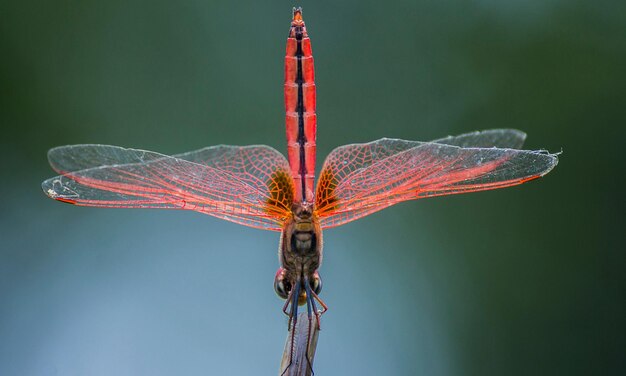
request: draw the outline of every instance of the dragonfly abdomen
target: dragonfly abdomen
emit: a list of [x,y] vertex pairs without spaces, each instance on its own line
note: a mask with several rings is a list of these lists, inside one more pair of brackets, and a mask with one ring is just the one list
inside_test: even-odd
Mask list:
[[285,61],[285,82],[284,86],[288,159],[296,188],[296,202],[312,202],[313,198],[316,151],[316,117],[315,110],[316,92],[314,80],[314,65],[310,41],[301,14],[301,9],[294,9],[294,16],[287,41]]

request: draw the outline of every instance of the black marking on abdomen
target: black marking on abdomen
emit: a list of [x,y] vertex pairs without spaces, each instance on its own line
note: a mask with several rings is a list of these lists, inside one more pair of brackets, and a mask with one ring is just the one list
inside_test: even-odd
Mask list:
[[298,27],[296,31],[297,51],[296,49],[297,67],[296,82],[298,86],[297,95],[297,103],[296,110],[298,118],[298,135],[297,140],[300,150],[300,169],[298,172],[301,179],[302,197],[302,201],[306,201],[306,164],[305,147],[306,139],[304,127],[304,100],[303,85],[304,81],[303,76],[302,59],[303,55],[302,46],[302,40],[303,36],[302,29]]

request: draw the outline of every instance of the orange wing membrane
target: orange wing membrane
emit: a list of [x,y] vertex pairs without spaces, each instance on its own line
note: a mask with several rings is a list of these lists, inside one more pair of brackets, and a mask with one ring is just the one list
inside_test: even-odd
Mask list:
[[314,66],[310,40],[307,33],[300,8],[294,8],[293,17],[286,46],[284,94],[286,117],[286,129],[288,158],[295,184],[296,192],[296,202],[313,202],[313,197],[316,151],[316,90],[314,80]]
[[470,133],[455,137],[449,137],[431,142],[419,142],[385,138],[365,144],[355,144],[342,146],[332,151],[324,162],[316,192],[316,208],[323,229],[344,224],[403,201],[435,196],[479,191],[513,186],[546,175],[557,163],[557,156],[543,151],[516,150],[523,144],[525,136],[521,131],[503,129]]
[[50,149],[48,156],[51,166],[62,175],[43,181],[42,188],[48,196],[57,200],[83,206],[118,208],[156,208],[193,210],[244,225],[262,229],[280,231],[284,220],[289,216],[295,192],[288,163],[282,154],[267,146],[215,146],[174,156],[168,156],[148,151],[103,145],[73,145]]

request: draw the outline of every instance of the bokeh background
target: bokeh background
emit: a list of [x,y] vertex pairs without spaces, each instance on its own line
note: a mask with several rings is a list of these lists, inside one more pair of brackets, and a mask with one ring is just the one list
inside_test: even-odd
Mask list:
[[287,330],[281,302],[273,292],[278,234],[246,228],[192,212],[112,210],[72,207],[45,198],[39,183],[53,174],[46,161],[46,151],[53,146],[76,143],[103,143],[175,153],[215,144],[268,144],[284,152],[282,87],[284,46],[293,5],[302,5],[316,57],[320,160],[336,146],[386,137],[425,140],[482,129],[511,126],[528,132],[527,148],[563,151],[559,166],[544,179],[511,189],[407,202],[325,233],[324,298],[331,308],[324,318],[315,364],[316,375],[617,375],[626,372],[624,244],[624,128],[626,124],[626,3],[570,0],[502,1],[302,1],[101,1],[3,1],[0,5],[0,158],[2,169],[0,212],[0,375],[276,375]]

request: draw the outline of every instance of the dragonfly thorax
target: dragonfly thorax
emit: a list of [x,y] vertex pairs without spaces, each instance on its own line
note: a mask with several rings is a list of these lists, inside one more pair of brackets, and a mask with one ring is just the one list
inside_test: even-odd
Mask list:
[[295,204],[293,210],[293,223],[285,227],[288,233],[288,239],[284,239],[289,242],[289,250],[297,256],[303,257],[312,256],[317,252],[318,235],[321,239],[321,232],[317,223],[317,218],[314,217],[311,205]]
[[279,252],[279,261],[281,265],[276,275],[274,286],[277,293],[280,297],[286,299],[290,291],[296,286],[301,286],[298,290],[297,304],[305,304],[307,295],[305,285],[309,285],[313,292],[319,293],[321,289],[321,280],[317,271],[321,265],[322,257],[322,231],[317,217],[312,209],[312,205],[302,204],[295,204],[292,210],[292,216],[286,222],[282,231]]
[[281,236],[281,240],[279,254],[279,259],[281,266],[285,269],[287,278],[295,280],[299,278],[309,277],[319,268],[322,258],[322,231],[318,219],[313,210],[312,204],[298,204],[293,205],[291,218],[286,221]]

